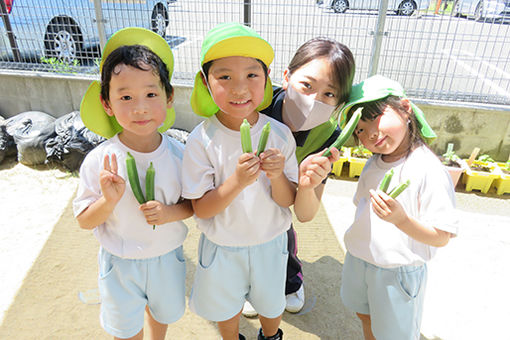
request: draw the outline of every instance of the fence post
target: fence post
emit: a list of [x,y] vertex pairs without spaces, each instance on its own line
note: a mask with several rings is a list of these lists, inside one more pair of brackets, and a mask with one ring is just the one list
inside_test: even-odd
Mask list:
[[104,27],[105,19],[104,21],[101,4],[101,0],[94,0],[94,5],[96,17],[96,20],[98,31],[100,45],[101,55],[103,50],[106,43],[106,35]]
[[5,29],[7,33],[10,45],[13,53],[14,61],[19,62],[21,61],[21,57],[20,54],[12,29],[8,15],[6,6],[4,1],[0,0],[0,12],[2,19],[3,20]]
[[251,26],[251,0],[244,0],[244,25],[249,26]]
[[381,50],[381,46],[383,35],[385,35],[384,31],[385,21],[387,13],[388,4],[388,0],[381,0],[379,9],[378,18],[376,26],[375,32],[371,32],[374,34],[373,45],[372,43],[371,61],[369,67],[369,71],[368,75],[372,76],[376,74],[378,70],[378,64]]

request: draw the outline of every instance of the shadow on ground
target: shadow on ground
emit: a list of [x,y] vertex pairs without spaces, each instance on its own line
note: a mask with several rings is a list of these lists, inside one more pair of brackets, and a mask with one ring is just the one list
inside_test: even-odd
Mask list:
[[[0,327],[0,339],[111,339],[99,325],[99,304],[88,304],[79,299],[79,293],[93,292],[97,287],[97,260],[98,242],[90,231],[80,230],[72,214],[72,206],[69,202],[48,240],[24,280]],[[304,309],[300,314],[285,313],[281,327],[284,331],[287,339],[340,339],[353,340],[361,338],[361,328],[354,314],[346,310],[339,297],[342,264],[344,255],[337,241],[322,206],[319,214],[312,222],[304,224],[294,223],[298,234],[299,254],[304,266],[306,302]],[[167,339],[220,339],[216,325],[197,316],[187,309],[184,316],[180,320],[169,327]],[[189,296],[194,274],[199,233],[193,220],[189,218],[186,222],[190,231],[184,245],[187,264],[187,296]],[[241,331],[249,339],[255,339],[260,324],[257,319],[241,318]]]

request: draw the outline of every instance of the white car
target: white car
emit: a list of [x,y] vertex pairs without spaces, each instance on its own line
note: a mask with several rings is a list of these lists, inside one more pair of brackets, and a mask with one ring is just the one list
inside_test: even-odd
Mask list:
[[[379,0],[331,0],[329,3],[329,7],[333,9],[337,13],[343,13],[347,10],[379,10],[380,2]],[[388,11],[393,11],[399,15],[410,16],[417,10],[427,10],[430,4],[430,0],[388,0]]]
[[[12,34],[8,34],[4,22],[0,19],[0,60],[13,57],[12,47],[9,39],[14,40],[20,53],[24,60],[39,60],[40,57],[55,58],[68,63],[91,56],[87,51],[95,47],[96,51],[92,56],[98,57],[97,48],[99,41],[94,2],[90,0],[0,0],[4,2],[7,10],[7,18],[12,28]],[[106,39],[119,29],[130,26],[136,26],[151,29],[164,37],[169,22],[167,1],[159,0],[132,0],[128,1],[110,0],[101,1]]]
[[503,19],[506,17],[510,17],[510,0],[455,0],[451,15],[458,16],[462,16],[471,17],[478,21],[482,21],[486,19],[492,20],[497,19]]

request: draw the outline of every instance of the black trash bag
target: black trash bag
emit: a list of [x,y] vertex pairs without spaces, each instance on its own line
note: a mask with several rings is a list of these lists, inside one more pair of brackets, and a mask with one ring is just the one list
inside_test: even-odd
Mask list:
[[16,115],[6,120],[6,129],[8,134],[12,136],[16,144],[18,159],[19,162],[27,165],[36,165],[45,163],[46,157],[45,144],[47,140],[55,136],[55,132],[54,128],[55,118],[46,113],[38,111],[28,111]]
[[166,134],[178,141],[184,144],[186,144],[187,139],[189,135],[189,132],[185,130],[181,129],[173,128],[171,128],[164,132]]
[[1,164],[4,159],[4,158],[16,154],[16,145],[12,136],[7,133],[6,124],[6,120],[2,117],[0,117],[0,162]]
[[70,171],[78,170],[87,153],[91,151],[94,147],[103,142],[105,138],[98,135],[86,128],[81,119],[79,111],[75,111],[58,118],[55,122],[55,129],[56,135],[48,140],[46,144],[47,161],[54,161],[60,163]]

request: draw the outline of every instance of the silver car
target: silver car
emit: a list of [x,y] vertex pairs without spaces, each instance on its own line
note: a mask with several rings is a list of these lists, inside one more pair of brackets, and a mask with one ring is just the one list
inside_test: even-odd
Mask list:
[[[329,3],[329,7],[333,9],[337,13],[343,13],[348,10],[378,10],[380,5],[380,0],[327,0]],[[431,0],[388,0],[388,11],[393,11],[399,15],[410,16],[417,10],[428,10]]]
[[499,19],[503,19],[506,17],[510,18],[510,0],[455,0],[451,15],[458,16],[464,16],[472,18],[478,21]]
[[[94,0],[0,0],[4,2],[7,12],[6,17],[12,28],[12,34],[8,34],[4,21],[0,21],[0,60],[13,57],[13,41],[24,60],[38,61],[40,57],[55,58],[68,63],[91,56],[98,56],[97,48],[99,41]],[[106,39],[119,29],[130,26],[136,26],[151,29],[164,37],[169,22],[167,1],[153,0],[102,0],[101,3]],[[95,52],[87,52],[95,48]]]

